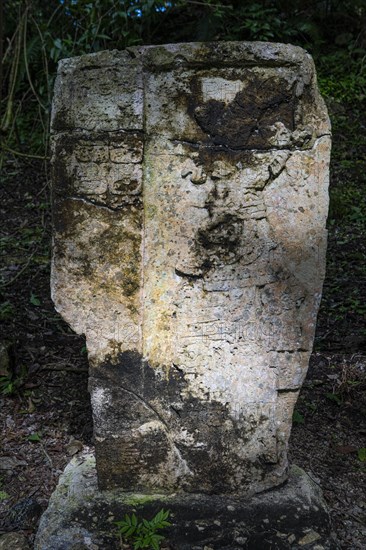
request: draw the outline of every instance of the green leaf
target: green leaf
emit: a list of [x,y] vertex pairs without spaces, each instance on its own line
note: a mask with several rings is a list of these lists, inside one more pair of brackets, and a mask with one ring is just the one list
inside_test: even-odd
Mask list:
[[151,542],[151,539],[153,535],[149,534],[147,534],[143,537],[142,542],[142,547],[146,547],[145,548],[149,546]]
[[113,522],[118,528],[119,529],[123,528],[125,524],[125,522],[121,520],[122,521],[117,521]]
[[101,38],[103,39],[110,40],[110,37],[104,34],[98,34],[97,33],[96,38]]
[[135,532],[136,531],[136,527],[132,525],[125,533],[125,536],[126,538],[130,538]]
[[366,449],[365,447],[363,448],[358,449],[358,459],[362,462],[366,462]]
[[163,521],[160,524],[162,529],[163,528],[172,526],[172,523],[167,521]]
[[32,292],[31,291],[30,302],[31,304],[35,306],[40,306],[41,304],[41,302],[37,296]]
[[11,380],[10,376],[4,376],[0,377],[0,390],[3,395],[11,395],[15,392],[16,388],[15,383]]
[[6,320],[12,318],[15,312],[14,308],[10,302],[6,301],[0,305],[0,320]]
[[351,387],[356,387],[362,384],[364,382],[360,381],[349,380],[348,382],[347,380],[348,385],[353,386]]
[[304,424],[305,422],[304,416],[296,410],[293,413],[293,418],[292,416],[293,423],[300,424]]
[[330,400],[335,402],[338,406],[341,406],[342,402],[342,400],[338,394],[334,393],[326,393],[326,398]]
[[27,437],[28,441],[35,442],[40,442],[41,440],[41,436],[36,432]]
[[121,526],[120,528],[120,532],[121,534],[125,534],[130,528],[130,526],[125,524],[126,525]]

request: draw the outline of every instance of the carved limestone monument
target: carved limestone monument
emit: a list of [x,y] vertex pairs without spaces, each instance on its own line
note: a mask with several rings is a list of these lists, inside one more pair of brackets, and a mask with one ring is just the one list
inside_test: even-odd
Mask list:
[[89,385],[93,411],[97,476],[100,489],[149,494],[207,494],[245,498],[283,484],[288,476],[287,446],[291,427],[293,409],[308,367],[325,269],[328,170],[330,149],[330,127],[326,108],[318,91],[312,59],[303,49],[289,45],[262,43],[196,43],[133,48],[63,60],[59,67],[52,115],[54,240],[52,270],[52,295],[57,310],[75,331],[86,336],[90,367]]
[[97,467],[100,487],[152,492],[191,491],[249,495],[282,483],[287,475],[286,447],[291,425],[292,410],[307,369],[324,274],[325,226],[328,204],[327,186],[330,143],[328,117],[316,86],[313,64],[308,54],[296,47],[267,44],[224,43],[211,45],[194,44],[137,48],[122,52],[107,52],[64,61],[60,66],[52,117],[55,231],[51,290],[57,310],[77,333],[85,333],[90,360],[90,388],[94,417]]

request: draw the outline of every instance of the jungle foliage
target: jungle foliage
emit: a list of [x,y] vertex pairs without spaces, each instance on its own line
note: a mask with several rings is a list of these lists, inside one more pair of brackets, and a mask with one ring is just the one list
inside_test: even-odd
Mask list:
[[108,49],[122,49],[130,45],[215,40],[257,40],[287,42],[303,46],[316,58],[322,92],[337,102],[363,100],[366,94],[366,0],[200,0],[49,0],[0,0],[0,117],[1,161],[5,154],[47,157],[49,136],[48,127],[53,84],[58,61],[63,58]]

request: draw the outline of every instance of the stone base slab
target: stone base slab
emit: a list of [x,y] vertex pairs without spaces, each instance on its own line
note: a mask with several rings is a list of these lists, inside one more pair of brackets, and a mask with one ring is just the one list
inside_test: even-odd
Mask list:
[[171,511],[170,519],[172,526],[166,530],[166,540],[161,547],[172,550],[234,550],[245,549],[254,550],[295,549],[332,550],[340,547],[331,532],[330,517],[320,489],[305,472],[296,466],[292,466],[288,482],[279,488],[256,495],[252,499],[202,494],[149,495],[123,492],[119,490],[103,491],[98,490],[94,454],[88,450],[71,460],[60,478],[59,483],[50,500],[49,507],[42,516],[35,544],[35,550],[116,550],[121,548],[121,543],[116,533],[114,522],[123,519],[124,515],[134,512],[141,518],[151,519],[162,507]]

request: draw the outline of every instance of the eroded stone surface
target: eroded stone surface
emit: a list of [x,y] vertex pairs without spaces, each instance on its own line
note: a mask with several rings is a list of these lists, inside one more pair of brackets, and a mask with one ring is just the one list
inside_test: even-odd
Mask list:
[[0,550],[31,550],[27,540],[26,536],[21,533],[15,532],[10,532],[0,536]]
[[98,491],[94,456],[84,451],[81,456],[73,458],[66,468],[50,501],[48,508],[41,519],[35,543],[34,550],[116,550],[122,548],[113,523],[134,512],[139,518],[152,519],[161,508],[170,511],[171,527],[164,530],[165,546],[172,550],[238,550],[242,549],[281,550],[299,550],[303,548],[317,550],[335,550],[339,547],[331,532],[330,517],[320,490],[305,472],[295,466],[291,467],[288,481],[284,486],[251,498],[197,494],[149,495],[137,493],[127,493],[117,489],[106,491]]
[[281,484],[287,477],[286,451],[294,405],[307,369],[324,275],[330,130],[326,110],[317,90],[312,59],[302,49],[288,45],[252,43],[174,45],[136,48],[123,52],[104,52],[61,62],[53,112],[53,147],[55,234],[51,290],[57,309],[77,332],[86,334],[91,367],[90,386],[93,405],[99,486],[156,492],[178,491],[250,494]]

